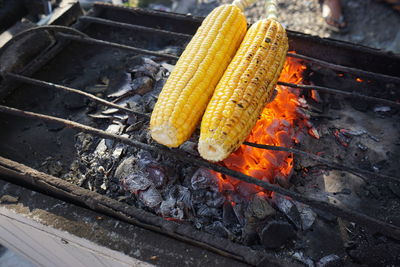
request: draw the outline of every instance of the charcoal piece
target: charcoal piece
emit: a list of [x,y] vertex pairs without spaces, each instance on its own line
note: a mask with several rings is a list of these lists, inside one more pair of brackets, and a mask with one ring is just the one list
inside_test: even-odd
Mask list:
[[246,223],[243,228],[242,233],[242,240],[245,245],[250,246],[257,244],[258,240],[259,240],[259,236],[256,230],[258,226],[258,224],[254,223]]
[[206,205],[202,204],[204,205],[200,205],[197,210],[197,215],[199,216],[203,216],[212,218],[217,217],[217,218],[221,217],[221,216],[218,209],[214,208],[211,208]]
[[175,66],[176,65],[172,65],[165,62],[164,62],[160,64],[162,65],[161,66],[169,72],[171,73]]
[[332,254],[330,255],[328,255],[322,258],[317,262],[316,267],[340,267],[343,265],[343,261],[338,255]]
[[150,77],[154,79],[159,71],[160,65],[155,62],[149,58],[142,58],[142,64],[133,68],[134,69],[130,69],[129,72],[133,73],[135,78],[146,76]]
[[194,155],[198,156],[199,154],[197,148],[197,144],[195,142],[187,141],[183,143],[180,147],[180,149],[184,150],[184,151],[193,155]]
[[108,92],[112,92],[113,93],[107,96],[113,98],[121,96],[132,90],[131,85],[132,78],[131,77],[130,73],[126,72],[120,72],[111,76],[108,85]]
[[168,179],[166,175],[166,171],[161,165],[151,164],[146,169],[147,175],[148,173],[148,178],[155,186],[157,189],[164,187],[167,183]]
[[142,172],[137,171],[135,172],[130,174],[124,178],[123,179],[123,184],[126,189],[131,192],[137,195],[138,191],[146,190],[151,186],[154,184],[147,178],[145,176]]
[[114,177],[120,181],[135,171],[135,167],[134,166],[136,161],[134,156],[133,156],[123,159],[116,169]]
[[309,230],[315,221],[317,215],[316,214],[310,207],[302,203],[296,201],[294,202],[300,215],[302,226],[302,230]]
[[194,174],[191,179],[191,183],[192,187],[194,190],[201,189],[208,189],[216,191],[220,190],[219,189],[219,185],[218,178],[212,173],[207,169],[203,168],[199,168]]
[[373,110],[375,111],[373,112],[383,113],[391,111],[391,108],[388,106],[375,106]]
[[226,238],[231,237],[232,239],[233,235],[220,221],[215,221],[213,224],[209,225],[204,228],[205,231],[211,233],[211,234]]
[[136,94],[135,95],[122,98],[116,100],[115,103],[121,106],[123,106],[131,109],[135,111],[140,113],[144,113],[145,111],[144,104],[143,106],[142,98],[140,95]]
[[275,215],[276,214],[276,210],[271,206],[265,198],[256,194],[252,199],[246,210],[245,215],[247,217],[254,217],[259,220],[263,220],[267,218],[269,216]]
[[139,77],[133,80],[131,86],[131,87],[135,94],[141,95],[142,96],[149,92],[153,89],[154,80],[153,79],[146,76],[142,76],[144,77]]
[[176,202],[181,202],[185,204],[188,208],[189,207],[192,205],[191,200],[191,194],[188,188],[185,187],[180,185],[174,185],[176,186],[172,187],[169,193],[170,197],[175,199],[178,201]]
[[147,190],[138,192],[139,198],[146,206],[150,208],[154,208],[160,205],[162,201],[162,199],[161,195],[158,191],[154,186],[150,186]]
[[289,240],[295,237],[296,234],[292,226],[288,222],[280,220],[270,220],[266,225],[259,234],[260,236],[261,242],[265,248],[270,249],[278,248],[284,244]]
[[298,261],[304,264],[305,266],[310,267],[315,267],[314,261],[310,258],[306,256],[305,256],[303,252],[296,252],[294,253],[293,253],[292,257]]
[[216,191],[208,191],[205,196],[206,199],[205,204],[206,202],[207,206],[217,208],[222,206],[225,201],[225,198],[220,192]]
[[193,192],[192,190],[192,195],[191,199],[193,204],[201,204],[199,203],[203,204],[204,202],[205,196],[207,191],[205,190],[194,190]]
[[251,199],[255,194],[259,192],[259,191],[255,185],[244,182],[240,182],[236,187],[237,192],[245,198],[247,199]]
[[137,154],[137,165],[140,169],[144,170],[144,169],[151,164],[156,164],[156,162],[154,158],[152,157],[151,153],[145,150],[140,150]]
[[223,221],[225,225],[232,225],[239,224],[238,218],[237,218],[232,206],[232,203],[228,201],[224,203],[223,208]]
[[391,182],[389,183],[388,184],[389,189],[392,191],[393,195],[394,194],[398,197],[400,197],[400,185],[399,183],[395,183]]
[[241,203],[236,203],[233,207],[234,212],[238,220],[241,225],[244,225],[245,221],[244,211],[245,209],[244,205]]
[[284,213],[291,222],[295,225],[297,229],[302,229],[302,220],[299,212],[296,206],[292,200],[287,198],[281,194],[275,193],[273,196],[272,200],[279,210]]
[[177,205],[177,203],[176,199],[170,197],[166,200],[162,201],[161,205],[160,206],[160,212],[163,217],[175,218],[176,219],[182,220],[184,217],[184,212],[183,208],[179,205]]

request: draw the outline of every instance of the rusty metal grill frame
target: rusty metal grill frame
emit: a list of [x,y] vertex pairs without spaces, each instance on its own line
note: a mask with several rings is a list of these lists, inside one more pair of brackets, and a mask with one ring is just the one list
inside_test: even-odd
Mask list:
[[[200,166],[228,175],[245,182],[257,185],[265,189],[279,193],[315,208],[325,210],[335,215],[371,228],[400,241],[400,227],[385,222],[355,211],[339,207],[330,203],[305,196],[233,170],[203,160],[178,149],[169,149],[162,146],[153,146],[113,134],[68,120],[22,110],[0,105],[0,112],[35,119],[60,123],[76,130],[119,142],[142,149],[173,156],[181,161]],[[4,71],[0,74],[6,83],[12,81],[53,89],[63,90],[86,97],[103,105],[110,106],[119,110],[149,119],[148,115],[139,113],[77,89],[51,83],[28,77],[32,73],[61,49],[66,42],[74,41],[95,45],[100,45],[133,51],[135,53],[151,55],[173,60],[178,60],[177,56],[157,52],[117,43],[110,42],[89,37],[77,29],[82,28],[89,23],[98,23],[114,27],[147,31],[152,33],[174,35],[190,39],[191,34],[173,32],[166,30],[131,24],[93,17],[89,15],[80,17],[78,24],[73,28],[47,26],[27,31],[30,33],[36,31],[50,31],[55,39],[60,41],[56,47],[50,49],[50,53],[41,55],[42,59],[37,61],[28,68],[23,69],[22,74]],[[48,183],[47,187],[58,187],[62,190],[79,190],[72,185],[66,185],[64,181],[54,182],[57,178],[44,174],[13,161],[0,157],[0,173],[20,177],[31,177],[32,181],[28,182],[32,184],[39,183]],[[309,157],[314,160],[332,168],[364,175],[372,179],[378,177],[386,182],[400,182],[400,177],[379,173],[375,173],[348,166],[345,166],[333,161],[301,150],[246,142],[245,144],[256,148],[289,152]],[[173,237],[189,242],[194,238],[196,244],[230,257],[255,265],[263,257],[255,252],[248,256],[241,252],[235,256],[232,252],[237,252],[243,246],[234,246],[227,248],[219,247],[216,243],[209,245],[198,235],[192,236],[186,230]],[[288,53],[288,57],[295,57],[328,68],[379,80],[383,80],[400,84],[400,77],[386,74],[372,72],[325,61],[305,55]],[[317,90],[328,93],[349,96],[387,105],[399,109],[400,103],[389,100],[328,87],[301,85],[279,82],[280,85],[308,90]],[[126,214],[130,217],[129,221],[147,228],[171,235],[169,230],[154,228],[154,225],[160,225],[156,220],[149,220],[144,223],[140,221],[140,211],[136,211],[132,214],[126,211],[121,211],[123,219],[127,220]],[[115,216],[120,216],[94,203],[101,200],[94,192],[85,201],[74,198],[84,205],[96,210],[111,213]],[[175,228],[180,227],[172,222],[167,222]],[[3,50],[12,45],[11,41]],[[134,12],[147,12],[134,9]],[[160,16],[167,16],[160,11]],[[149,11],[148,14],[154,14],[154,11]],[[127,8],[116,7],[123,10]],[[109,5],[97,5],[100,7]]]

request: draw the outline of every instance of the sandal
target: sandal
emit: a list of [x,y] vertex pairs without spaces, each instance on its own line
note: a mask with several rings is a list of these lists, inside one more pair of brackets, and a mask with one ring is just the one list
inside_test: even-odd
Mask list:
[[[322,15],[326,23],[326,26],[331,30],[335,32],[339,32],[344,33],[347,29],[347,24],[345,20],[343,15],[341,13],[341,8],[340,4],[335,6],[335,4],[331,5],[328,4],[333,2],[328,2],[331,0],[318,0],[319,3]],[[334,17],[334,13],[333,10],[335,9],[339,9],[339,14],[341,15],[337,18]],[[340,0],[335,0],[338,1]]]

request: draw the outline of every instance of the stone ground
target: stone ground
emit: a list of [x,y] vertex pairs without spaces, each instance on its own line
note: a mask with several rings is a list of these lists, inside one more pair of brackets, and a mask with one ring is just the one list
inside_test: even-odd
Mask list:
[[[279,19],[288,29],[303,32],[308,34],[337,39],[389,51],[400,54],[400,12],[393,10],[388,6],[376,0],[343,0],[344,15],[349,25],[347,33],[335,33],[327,28],[321,15],[320,9],[317,0],[278,0],[280,12]],[[182,2],[182,4],[177,4],[177,7],[188,6],[188,2],[191,2],[191,6],[184,11],[181,7],[178,11],[184,13],[192,13],[193,15],[206,16],[213,8],[222,3],[230,3],[232,0],[181,0],[176,2]],[[259,1],[246,11],[249,22],[253,22],[263,16],[265,12],[264,5],[265,1]]]
[[33,267],[37,266],[33,264],[26,259],[19,255],[14,253],[13,251],[5,248],[0,245],[0,266],[3,267]]

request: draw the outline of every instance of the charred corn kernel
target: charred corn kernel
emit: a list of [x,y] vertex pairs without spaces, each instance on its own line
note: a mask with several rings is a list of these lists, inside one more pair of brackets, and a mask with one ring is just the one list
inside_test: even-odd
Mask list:
[[151,137],[158,142],[170,147],[177,147],[189,138],[196,128],[213,93],[217,84],[235,53],[244,37],[247,28],[246,19],[240,8],[235,5],[223,5],[213,10],[206,18],[190,42],[181,56],[161,92],[152,114],[150,124]]
[[201,123],[201,129],[198,149],[202,158],[212,161],[220,161],[226,158],[242,144],[254,126],[266,103],[272,96],[283,66],[288,48],[288,41],[285,30],[281,24],[274,19],[265,19],[257,22],[250,27],[238,51],[217,86],[213,96],[206,110]]

